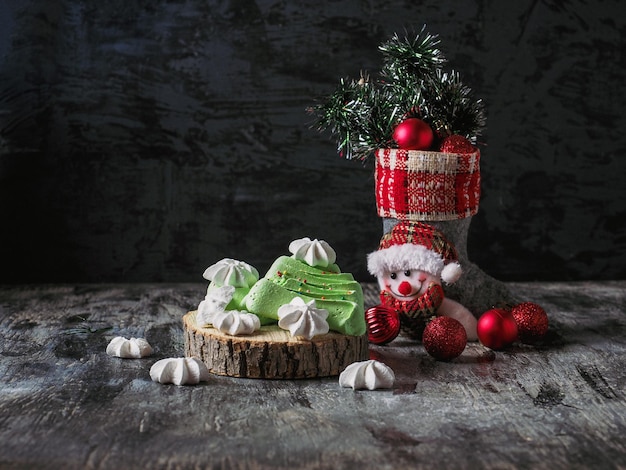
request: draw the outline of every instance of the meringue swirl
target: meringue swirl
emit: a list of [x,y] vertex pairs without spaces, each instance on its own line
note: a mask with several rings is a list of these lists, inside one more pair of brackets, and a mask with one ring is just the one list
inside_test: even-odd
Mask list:
[[292,241],[289,246],[289,250],[295,259],[306,262],[310,267],[328,267],[335,263],[336,259],[336,253],[332,247],[325,241],[316,239],[312,240],[307,237]]
[[212,322],[213,326],[221,332],[232,336],[252,334],[252,333],[260,328],[260,319],[256,315],[246,312],[230,310],[215,314]]
[[111,356],[123,358],[133,358],[135,359],[150,356],[153,352],[153,350],[149,343],[143,338],[131,338],[129,339],[119,336],[112,339],[109,343],[106,349],[106,353]]
[[196,316],[196,324],[201,327],[213,324],[214,315],[225,312],[226,307],[232,299],[235,291],[235,287],[227,285],[214,288],[208,289],[204,300],[199,303]]
[[315,336],[328,333],[329,329],[329,325],[326,319],[329,313],[327,310],[316,308],[315,300],[312,300],[307,303],[300,297],[294,297],[290,303],[283,305],[279,308],[277,313],[279,318],[278,325],[281,329],[289,330],[292,336],[303,338],[310,340]]
[[217,286],[229,285],[237,288],[242,287],[248,288],[255,284],[259,278],[259,273],[254,267],[244,262],[228,258],[227,257],[207,268],[203,274],[204,278],[210,281]]
[[192,357],[187,357],[183,358],[168,358],[160,360],[153,364],[150,370],[150,376],[153,381],[163,384],[171,383],[177,385],[197,384],[202,381],[207,381],[210,376],[210,372],[204,363],[197,359]]
[[375,360],[368,360],[350,364],[339,376],[339,384],[343,387],[350,387],[355,390],[360,389],[364,389],[373,390],[383,388],[392,388],[395,380],[395,375],[392,369],[383,363]]

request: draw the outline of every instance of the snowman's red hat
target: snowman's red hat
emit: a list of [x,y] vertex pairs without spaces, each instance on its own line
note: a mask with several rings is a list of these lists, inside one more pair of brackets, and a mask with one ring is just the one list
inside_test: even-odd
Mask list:
[[413,270],[422,270],[439,277],[448,284],[456,282],[462,274],[455,247],[445,237],[442,232],[431,225],[420,222],[400,222],[392,230],[381,238],[378,250],[368,255],[368,270],[372,275],[379,277],[385,273]]

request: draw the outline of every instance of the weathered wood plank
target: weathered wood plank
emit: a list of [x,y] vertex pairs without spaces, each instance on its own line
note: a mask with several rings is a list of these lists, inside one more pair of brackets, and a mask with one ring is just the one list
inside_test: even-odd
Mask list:
[[[458,359],[448,363],[434,361],[417,343],[400,338],[387,347],[371,346],[372,354],[392,367],[398,378],[393,390],[369,392],[340,388],[335,379],[271,381],[213,376],[208,383],[191,387],[164,386],[150,381],[149,366],[160,358],[183,355],[181,317],[201,300],[205,290],[202,284],[42,286],[2,287],[0,291],[0,467],[95,468],[166,468],[201,467],[245,469],[266,468],[490,468],[625,468],[626,405],[624,399],[626,372],[621,364],[626,348],[626,282],[557,284],[509,284],[519,297],[542,303],[551,317],[549,335],[537,346],[516,345],[507,351],[493,352],[473,343]],[[105,355],[106,342],[116,335],[146,337],[156,350],[153,357],[137,360],[122,360]],[[375,299],[373,286],[366,286],[367,299]]]

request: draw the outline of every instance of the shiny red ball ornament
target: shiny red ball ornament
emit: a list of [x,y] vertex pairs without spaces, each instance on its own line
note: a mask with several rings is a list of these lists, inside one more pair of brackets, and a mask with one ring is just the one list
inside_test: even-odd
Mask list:
[[393,139],[397,144],[400,149],[407,150],[427,150],[431,148],[434,139],[434,135],[431,127],[425,122],[418,118],[410,118],[403,121],[396,126],[393,133]]
[[394,340],[398,335],[400,331],[400,318],[398,312],[394,309],[381,305],[369,308],[365,313],[365,317],[369,342],[374,344],[381,345],[386,344]]
[[467,335],[464,327],[460,322],[450,317],[441,316],[435,318],[429,322],[424,330],[422,340],[423,345],[427,353],[438,360],[445,361],[451,360],[459,356],[465,348],[467,343]]
[[471,143],[468,139],[461,135],[454,134],[446,137],[441,141],[439,148],[440,152],[449,153],[464,154],[473,153],[477,150]]
[[485,312],[479,319],[477,325],[477,334],[480,341],[483,345],[494,350],[499,350],[513,343],[517,338],[518,333],[517,324],[511,313],[509,311],[499,308],[495,308]]
[[548,317],[544,309],[538,304],[531,302],[524,302],[512,308],[511,313],[517,324],[519,339],[524,343],[531,343],[543,337],[548,332]]

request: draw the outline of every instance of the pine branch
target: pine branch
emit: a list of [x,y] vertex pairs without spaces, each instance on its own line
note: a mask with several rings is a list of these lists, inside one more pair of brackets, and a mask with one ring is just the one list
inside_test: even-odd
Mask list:
[[438,70],[433,80],[426,83],[424,93],[426,106],[427,120],[441,138],[451,134],[460,134],[472,140],[480,134],[486,122],[482,100],[474,98],[471,89],[463,84],[459,73],[454,71],[448,73]]
[[400,84],[407,82],[413,78],[424,79],[429,77],[445,63],[445,59],[438,47],[440,41],[437,36],[427,33],[424,25],[419,33],[411,37],[407,35],[403,38],[398,37],[397,33],[379,47],[384,57],[384,62],[381,71],[381,77],[384,82],[394,82]]
[[463,84],[457,72],[446,73],[441,69],[446,60],[438,47],[440,42],[437,36],[428,34],[424,26],[419,33],[401,38],[396,34],[379,47],[383,55],[383,64],[378,81],[370,81],[368,76],[362,74],[359,80],[342,79],[334,92],[309,110],[316,118],[316,126],[319,131],[329,131],[337,140],[339,153],[346,158],[365,160],[379,148],[392,148],[397,146],[392,138],[394,127],[408,117],[418,117],[429,123],[440,138],[453,133],[462,135],[473,141],[485,124],[483,101],[474,98],[470,89]]

